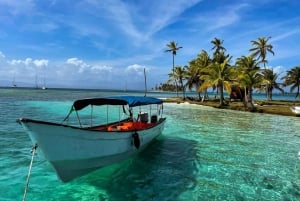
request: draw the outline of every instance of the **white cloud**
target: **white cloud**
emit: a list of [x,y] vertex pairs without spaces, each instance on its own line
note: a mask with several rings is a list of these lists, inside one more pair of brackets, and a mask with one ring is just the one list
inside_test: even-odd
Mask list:
[[220,8],[209,13],[205,16],[201,16],[201,21],[207,23],[208,25],[208,30],[213,30],[229,26],[240,21],[241,17],[241,10],[249,5],[247,4],[241,3],[243,4],[239,4],[231,6],[220,7]]
[[[28,66],[33,63],[32,59],[30,58],[26,58],[25,61],[23,61],[26,66]],[[22,62],[22,61],[21,60],[21,62]]]
[[120,1],[105,1],[107,2],[102,2],[101,8],[104,8],[105,11],[109,13],[109,18],[113,23],[113,25],[117,26],[125,33],[131,37],[134,38],[139,41],[143,36],[140,30],[138,30],[134,24],[129,8],[126,4]]
[[144,68],[146,71],[150,71],[148,70],[150,69],[145,66],[137,64],[132,64],[134,65],[129,65],[125,70],[126,77],[128,78],[125,78],[132,82],[139,82],[137,83],[142,84],[144,79]]
[[[78,73],[85,73],[90,76],[93,76],[94,73],[96,73],[98,74],[102,72],[111,72],[113,71],[113,67],[112,66],[102,65],[97,64],[93,65],[88,64],[82,60],[81,60],[77,58],[69,58],[68,60],[67,58],[66,64],[70,66],[74,66],[78,68]],[[72,69],[73,71],[73,68]]]
[[12,60],[7,62],[12,65],[16,65],[20,62],[17,60]]
[[40,59],[42,60],[34,60],[33,62],[37,67],[41,67],[48,66],[48,63],[49,61],[45,59]]
[[24,60],[18,60],[12,59],[14,60],[8,61],[8,62],[13,65],[23,65],[28,66],[32,61],[32,59],[31,58],[27,58]]
[[5,57],[5,56],[0,50],[0,59],[4,59]]
[[[32,82],[36,73],[40,76],[46,73],[49,84],[51,79],[56,84],[85,85],[101,87],[103,83],[107,83],[108,88],[117,82],[123,83],[125,78],[129,87],[131,81],[135,87],[139,88],[139,84],[143,79],[143,72],[146,67],[148,76],[150,82],[157,83],[166,81],[171,70],[171,54],[165,54],[166,44],[173,40],[183,47],[175,58],[176,65],[184,66],[203,49],[211,53],[212,44],[209,42],[215,37],[224,39],[224,46],[230,55],[237,57],[248,54],[251,47],[251,41],[261,36],[272,36],[271,44],[274,46],[275,56],[268,57],[270,66],[286,66],[290,67],[298,65],[299,49],[298,42],[300,30],[295,25],[299,24],[300,19],[295,13],[298,3],[287,1],[283,8],[271,2],[260,2],[234,0],[225,4],[224,1],[184,0],[171,1],[167,0],[154,1],[92,0],[72,1],[72,5],[66,0],[52,0],[41,1],[33,0],[0,0],[0,20],[3,24],[0,28],[1,48],[7,52],[6,56],[0,51],[0,79],[12,78],[13,72],[18,80],[27,78],[27,82]],[[278,17],[274,13],[282,13]],[[284,13],[285,8],[290,12]],[[10,58],[9,62],[6,57]]]
[[96,65],[97,66],[92,66],[91,69],[93,71],[97,71],[97,72],[101,71],[105,71],[112,72],[113,68],[114,67],[108,66],[104,66],[106,65],[102,66]]
[[[170,6],[170,1],[168,0],[164,0],[166,1],[160,1],[160,3],[155,5],[150,8],[151,15],[149,15],[146,23],[144,24],[148,25],[146,35],[149,37],[176,21],[181,14],[189,8],[202,1],[203,0],[192,0],[188,1],[184,0],[174,1],[172,2],[172,6]],[[144,7],[147,11],[150,7]]]
[[68,59],[67,59],[66,63],[69,64],[71,64],[77,66],[84,66],[88,64],[86,64],[81,60],[77,58],[70,58]]
[[289,29],[287,32],[281,33],[281,34],[274,37],[272,39],[273,42],[280,41],[286,38],[290,37],[294,35],[300,34],[300,29],[295,29],[290,31]]
[[[143,44],[146,41],[151,40],[151,38],[154,34],[176,21],[179,16],[189,8],[203,0],[192,0],[188,1],[184,0],[179,0],[172,2],[172,7],[169,0],[162,0],[157,3],[149,3],[145,1],[142,1],[138,3],[123,2],[118,0],[114,1],[102,1],[88,0],[90,1],[83,2],[82,6],[96,17],[105,18],[105,21],[110,22],[109,25],[117,28],[122,31],[119,35],[125,34],[126,36],[134,39],[132,42],[137,45]],[[98,27],[98,30],[100,30],[104,27]]]
[[66,64],[68,64],[72,66],[74,66],[78,68],[78,72],[77,70],[78,73],[82,73],[86,71],[89,67],[90,66],[81,60],[77,58],[69,58],[68,60],[67,58]]
[[20,65],[31,66],[40,67],[47,66],[49,61],[45,59],[43,59],[37,60],[39,59],[34,60],[31,58],[27,58],[24,60],[16,60],[14,59],[10,61],[8,61],[8,63],[14,66]]
[[139,73],[145,71],[143,70],[147,68],[146,67],[141,65],[135,64],[131,65],[129,65],[126,69],[125,71],[128,72],[135,72]]

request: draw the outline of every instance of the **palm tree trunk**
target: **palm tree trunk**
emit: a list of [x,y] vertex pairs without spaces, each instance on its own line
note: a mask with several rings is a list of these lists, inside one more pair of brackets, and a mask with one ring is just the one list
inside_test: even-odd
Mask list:
[[269,100],[272,101],[272,89],[273,88],[269,87]]
[[253,103],[252,97],[253,91],[251,87],[249,90],[249,91],[248,95],[249,93],[248,106],[250,106],[250,111],[254,111],[255,109],[255,107]]
[[204,97],[205,99],[209,99],[207,88],[204,93]]
[[[266,98],[268,102],[269,100],[270,97],[269,96],[269,85],[270,84],[266,83]],[[265,62],[263,62],[264,64],[264,69],[266,72],[266,67]]]
[[243,100],[245,111],[247,108],[247,104],[248,100],[247,93],[247,87],[245,87],[244,92],[244,96]]
[[198,90],[200,86],[199,84],[196,84],[197,93],[198,95],[198,99],[201,100],[201,92]]
[[183,78],[179,78],[180,85],[182,89],[183,96],[183,100],[185,100],[185,90],[182,79]]
[[220,106],[223,106],[224,104],[224,97],[223,88],[223,84],[221,84],[219,85],[220,91]]
[[[178,87],[176,78],[174,77],[175,84],[176,90],[176,95],[178,98]],[[173,77],[174,75],[174,53],[173,55]]]

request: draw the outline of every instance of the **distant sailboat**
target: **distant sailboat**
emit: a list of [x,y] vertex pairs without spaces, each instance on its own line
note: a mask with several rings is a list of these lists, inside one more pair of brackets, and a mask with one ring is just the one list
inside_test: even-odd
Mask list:
[[45,73],[46,68],[45,67],[44,71],[43,75],[44,73],[43,79],[43,83],[42,90],[46,90],[47,89],[46,84],[46,77],[45,79],[46,75],[46,71]]
[[45,83],[45,78],[44,80],[44,84],[43,82],[42,90],[46,90],[47,89]]
[[39,88],[38,85],[38,75],[36,73],[35,78],[35,88],[38,89]]
[[15,76],[13,77],[12,86],[10,87],[14,88],[18,87],[17,86],[15,82]]
[[43,86],[40,88],[38,84],[38,75],[36,75],[36,80],[35,78],[36,82],[35,80],[36,85],[36,89],[40,89],[39,88],[43,90],[46,90],[47,89],[45,83],[45,77],[43,81]]

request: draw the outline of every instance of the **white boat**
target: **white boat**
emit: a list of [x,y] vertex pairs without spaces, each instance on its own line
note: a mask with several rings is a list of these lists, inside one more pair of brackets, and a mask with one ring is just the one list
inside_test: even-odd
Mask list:
[[45,80],[44,78],[43,87],[42,85],[42,90],[46,90],[47,88],[46,87]]
[[299,116],[300,114],[300,106],[294,106],[290,107],[291,111],[297,115],[295,116]]
[[[23,118],[16,120],[26,129],[33,144],[36,144],[44,156],[51,164],[54,168],[59,178],[64,182],[66,182],[100,168],[126,159],[132,155],[144,149],[152,141],[162,133],[166,119],[162,117],[163,109],[163,102],[159,99],[150,97],[128,96],[83,99],[75,101],[69,113],[62,123],[56,123],[38,120]],[[95,119],[94,114],[97,107],[106,109],[102,114],[107,122],[95,126],[91,124]],[[118,107],[119,115],[117,115],[119,120],[112,122],[108,122],[110,116],[109,109]],[[87,121],[86,114],[79,118],[81,112],[87,109],[92,107],[89,120],[89,125],[85,126],[85,121]],[[78,126],[69,125],[70,120],[74,115],[78,121]],[[146,108],[150,112],[141,112]],[[147,115],[151,116],[150,121]],[[135,118],[133,114],[137,113]]]

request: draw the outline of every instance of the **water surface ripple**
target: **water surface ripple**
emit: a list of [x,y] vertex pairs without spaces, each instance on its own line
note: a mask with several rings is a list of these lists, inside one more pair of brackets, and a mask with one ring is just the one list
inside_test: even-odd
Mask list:
[[[297,155],[300,150],[300,119],[296,117],[289,117],[215,109],[207,107],[184,104],[167,103],[164,107],[164,115],[168,118],[163,134],[147,149],[136,156],[125,161],[99,170],[68,183],[63,183],[58,180],[52,168],[38,152],[35,158],[27,196],[27,200],[111,200],[115,201],[130,200],[168,200],[172,201],[193,200],[300,200],[300,161]],[[69,109],[73,100],[79,98],[119,94],[129,94],[124,92],[110,92],[75,90],[30,90],[0,89],[0,117],[2,123],[0,127],[0,183],[1,187],[0,200],[22,200],[31,155],[30,150],[32,145],[27,135],[15,121],[19,117],[50,120],[60,122]]]

